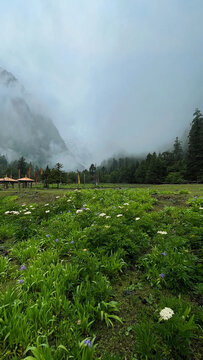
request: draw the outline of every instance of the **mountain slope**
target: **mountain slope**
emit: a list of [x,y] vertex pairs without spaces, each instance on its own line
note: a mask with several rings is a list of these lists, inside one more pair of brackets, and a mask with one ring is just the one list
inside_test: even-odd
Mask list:
[[16,158],[23,156],[28,160],[36,163],[41,166],[48,164],[52,165],[56,162],[62,162],[67,170],[78,168],[82,167],[68,149],[65,143],[51,119],[38,112],[35,106],[29,102],[29,98],[26,94],[24,89],[13,75],[0,67],[0,144],[0,153],[7,154],[9,159]]

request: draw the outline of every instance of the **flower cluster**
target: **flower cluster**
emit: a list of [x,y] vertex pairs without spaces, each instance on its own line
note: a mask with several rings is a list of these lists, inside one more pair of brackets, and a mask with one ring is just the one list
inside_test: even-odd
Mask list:
[[160,311],[160,316],[162,320],[167,320],[171,318],[173,316],[174,312],[171,308],[166,307]]
[[90,347],[92,347],[92,343],[91,340],[88,339],[84,341],[84,345],[85,344]]
[[84,210],[79,209],[77,210],[76,211],[77,214],[82,212]]
[[13,214],[18,215],[19,213],[19,211],[7,211],[5,212],[6,216],[8,214]]
[[161,234],[164,235],[168,233],[165,231],[157,231],[158,234]]

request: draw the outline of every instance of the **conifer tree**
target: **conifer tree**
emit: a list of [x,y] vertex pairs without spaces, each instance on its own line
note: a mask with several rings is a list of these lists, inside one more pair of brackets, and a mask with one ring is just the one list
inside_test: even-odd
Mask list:
[[173,154],[174,156],[174,160],[177,161],[181,160],[183,157],[183,152],[181,144],[181,142],[180,142],[178,137],[176,137],[174,144]]
[[188,150],[187,157],[187,177],[189,180],[198,181],[203,181],[203,117],[199,109],[196,109],[193,115],[194,116],[189,134]]

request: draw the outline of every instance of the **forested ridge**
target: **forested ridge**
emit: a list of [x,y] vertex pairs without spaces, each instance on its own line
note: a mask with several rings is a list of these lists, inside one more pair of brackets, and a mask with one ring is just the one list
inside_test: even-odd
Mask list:
[[[187,147],[183,149],[181,142],[177,136],[171,149],[157,154],[156,152],[150,153],[144,158],[140,158],[135,156],[116,157],[103,161],[101,165],[97,167],[93,163],[89,168],[84,170],[79,173],[81,183],[101,182],[104,183],[150,183],[155,184],[168,183],[203,182],[203,116],[199,109],[195,109],[188,137],[188,142]],[[0,155],[0,177],[7,175],[17,178],[20,173],[23,176],[27,175],[30,167],[31,176],[36,179],[36,173],[39,181],[43,180],[46,186],[50,183],[73,183],[78,181],[78,173],[73,171],[71,172],[62,171],[63,165],[58,162],[55,167],[51,169],[47,166],[44,170],[35,165],[26,161],[23,156],[19,159],[11,162],[8,161],[5,155]]]

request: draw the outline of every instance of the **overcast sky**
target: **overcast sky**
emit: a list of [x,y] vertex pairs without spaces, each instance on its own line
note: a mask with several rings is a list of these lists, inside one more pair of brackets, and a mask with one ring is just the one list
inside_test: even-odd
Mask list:
[[141,153],[161,149],[183,133],[184,129],[189,126],[195,108],[199,107],[203,112],[203,0],[197,0],[5,0],[0,0],[0,65],[13,73],[30,94],[37,100],[41,109],[52,118],[64,140],[73,146],[77,146],[83,154],[88,153],[88,161],[98,162],[116,152]]

